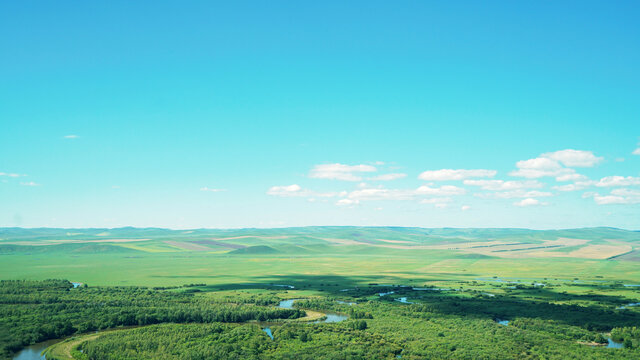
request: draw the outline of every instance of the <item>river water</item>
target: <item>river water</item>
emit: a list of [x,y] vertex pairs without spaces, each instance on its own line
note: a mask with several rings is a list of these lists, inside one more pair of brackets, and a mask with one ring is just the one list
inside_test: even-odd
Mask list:
[[274,338],[271,330],[270,327],[266,327],[262,329],[264,330],[263,331],[273,340]]
[[[325,319],[312,322],[314,323],[334,323],[343,321],[349,318],[347,316],[335,313],[331,313],[327,312],[325,318]],[[300,299],[290,299],[288,300],[284,300],[279,303],[278,307],[286,309],[293,309],[293,302]],[[261,329],[272,339],[274,338],[270,327],[268,326]]]
[[609,348],[622,348],[624,347],[623,343],[614,342],[611,338],[607,338],[608,343],[606,347]]
[[57,339],[53,340],[49,340],[44,342],[37,343],[29,346],[23,349],[15,355],[14,354],[13,360],[45,360],[45,356],[41,354],[46,348],[56,343],[61,341],[61,339]]
[[415,302],[410,302],[407,297],[403,297],[394,299],[396,301],[407,304],[412,304]]
[[[347,319],[348,317],[344,315],[342,315],[335,313],[327,312],[326,315],[326,319],[317,321],[314,323],[331,323],[343,321]],[[284,300],[280,302],[278,306],[279,308],[288,309],[293,309],[293,302],[300,299],[290,299],[288,300]]]

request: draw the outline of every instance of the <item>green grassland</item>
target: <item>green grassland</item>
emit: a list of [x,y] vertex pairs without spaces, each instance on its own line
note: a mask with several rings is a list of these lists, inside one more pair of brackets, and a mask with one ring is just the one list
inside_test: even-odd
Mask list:
[[[49,359],[183,359],[188,358],[237,359],[367,359],[371,358],[442,359],[637,359],[640,342],[635,326],[640,320],[640,312],[635,309],[618,309],[618,305],[629,301],[623,296],[630,291],[622,285],[606,282],[589,284],[572,282],[563,286],[498,283],[493,278],[486,281],[458,282],[459,287],[429,291],[417,290],[410,287],[369,285],[343,291],[332,288],[333,283],[314,282],[305,289],[288,289],[256,283],[253,287],[223,288],[214,285],[198,284],[154,290],[136,287],[80,287],[75,289],[66,281],[0,282],[0,357],[20,346],[50,338],[67,338],[47,350]],[[305,323],[295,312],[284,313],[273,306],[281,300],[294,298],[296,307],[321,312],[330,311],[347,315],[347,321],[330,324]],[[630,344],[623,349],[611,349],[590,344],[606,343],[605,335]],[[270,325],[274,338],[270,340],[261,329]],[[255,320],[266,315],[274,319],[266,325]],[[509,327],[498,324],[497,319],[510,320]],[[399,303],[406,296],[412,304]],[[335,281],[350,281],[346,277]],[[563,291],[575,287],[575,292]],[[379,296],[380,291],[390,295]]]
[[[6,334],[0,333],[0,342],[16,344],[6,350],[46,339],[77,336],[50,351],[59,359],[110,358],[177,358],[249,358],[263,359],[302,358],[311,353],[317,358],[452,358],[481,358],[528,359],[581,357],[587,359],[638,358],[640,307],[626,306],[640,301],[640,287],[630,286],[640,284],[639,232],[608,228],[537,231],[522,229],[436,229],[369,227],[313,227],[282,229],[198,230],[134,229],[0,229],[0,280],[62,279],[88,284],[88,288],[68,290],[69,282],[4,282],[0,310],[5,316]],[[240,323],[220,314],[234,311],[246,318],[273,313],[274,305],[285,299],[300,299],[295,306],[319,317],[324,312],[348,314],[349,320],[336,324],[306,324],[303,317],[273,324],[273,341],[254,322]],[[609,349],[597,345],[608,335],[625,344],[626,349]],[[120,326],[143,326],[138,329],[122,329],[96,336],[87,329],[116,329]],[[511,321],[508,327],[496,323],[497,318]],[[96,304],[109,304],[113,309],[95,308]],[[53,320],[46,333],[40,328]],[[204,310],[209,318],[223,320],[205,321]],[[354,302],[353,307],[337,301]],[[399,302],[406,297],[410,304]]]
[[[309,281],[331,281],[345,287],[374,282],[387,284],[468,281],[496,276],[500,277],[535,280],[549,279],[614,280],[631,283],[640,283],[640,267],[636,261],[625,259],[625,254],[640,248],[640,232],[606,228],[547,231],[537,231],[517,229],[448,229],[313,227],[309,228],[175,231],[163,229],[20,229],[10,228],[0,229],[0,279],[36,279],[63,278],[94,285],[172,286],[193,283],[228,285],[259,283],[285,283],[299,287],[307,285]],[[606,258],[589,258],[580,253],[570,257],[577,250],[603,245],[621,247]],[[578,239],[584,243],[555,247],[538,255],[540,244],[558,239]],[[508,245],[490,253],[496,242]],[[563,257],[545,256],[549,253],[559,254]]]

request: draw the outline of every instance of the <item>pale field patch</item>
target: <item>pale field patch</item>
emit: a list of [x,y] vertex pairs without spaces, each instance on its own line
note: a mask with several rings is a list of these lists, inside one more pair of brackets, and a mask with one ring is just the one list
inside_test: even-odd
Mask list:
[[525,251],[532,248],[539,248],[548,245],[542,244],[521,243],[523,244],[514,244],[502,245],[489,248],[479,249],[478,250],[483,252],[486,251],[486,254],[492,253],[496,253],[496,255],[502,252],[515,251]]
[[175,241],[162,241],[166,244],[182,249],[186,250],[199,251],[210,251],[213,250],[209,248],[204,246],[192,243],[188,243]]
[[227,237],[221,238],[212,238],[210,239],[217,240],[227,240],[244,239],[248,238],[269,239],[276,239],[274,240],[282,239],[286,239],[292,237],[290,236],[284,236],[286,235],[280,236],[264,236],[250,235],[246,235],[244,236]]
[[482,249],[487,247],[491,247],[501,245],[513,244],[513,241],[508,242],[504,241],[477,241],[473,242],[467,242],[453,243],[437,245],[431,245],[427,248],[438,249],[459,250],[464,249],[477,248]]
[[[607,243],[621,245],[627,245],[630,244],[626,241],[621,240],[617,239],[606,239]],[[636,247],[635,247],[636,249],[638,248]]]
[[[416,245],[418,246],[397,245],[374,244],[367,244],[365,245],[371,246],[384,248],[399,249],[409,250],[410,249],[430,249],[430,247],[428,246]],[[358,243],[359,245],[363,245],[362,243]]]
[[340,245],[363,245],[363,243],[352,240],[347,239],[329,238],[325,238],[315,237],[318,239]]
[[[555,250],[567,247],[585,245],[590,240],[569,238],[559,238],[555,240],[546,240],[541,243],[506,243],[493,245],[488,247],[464,248],[458,248],[465,252],[497,257],[517,259],[519,258],[548,257],[570,257],[593,258],[601,258],[593,256],[590,252],[584,253],[580,253],[581,249],[576,250],[570,253],[565,253],[554,251],[548,251],[552,249]],[[599,245],[589,245],[592,246],[601,246]],[[547,246],[549,250],[545,249]]]
[[[595,259],[605,259],[626,253],[632,250],[632,247],[628,245],[587,245],[579,249],[566,253],[555,251],[551,251],[543,249],[533,249],[530,251],[525,250],[519,251],[505,251],[501,252],[481,251],[468,251],[475,253],[503,258],[517,259],[534,258],[572,258]],[[553,250],[558,249],[558,247],[554,247]]]
[[376,240],[390,243],[405,244],[413,244],[413,242],[407,241],[396,240],[380,239],[374,239]]
[[100,242],[100,243],[104,242],[113,243],[120,243],[133,242],[148,241],[152,239],[144,238],[146,239],[114,239],[94,240],[85,240],[80,242],[92,243],[96,243]]
[[[508,242],[496,241],[488,241],[486,242],[470,242],[452,243],[436,245],[415,245],[411,246],[405,245],[398,245],[376,244],[367,244],[371,246],[397,249],[412,250],[418,249],[423,250],[467,250],[471,248],[477,247],[484,248],[482,247],[501,245],[505,244],[509,244]],[[479,252],[474,250],[470,252]],[[363,245],[362,243],[358,243],[356,244]]]
[[292,321],[306,322],[311,321],[315,321],[327,315],[325,314],[320,312],[309,310],[304,309],[306,315],[303,317],[295,319]]
[[557,245],[570,246],[574,246],[586,244],[590,240],[583,239],[569,238],[565,238],[561,237],[556,240],[550,240],[544,241],[545,245]]
[[22,241],[4,242],[3,244],[17,245],[36,246],[56,245],[63,244],[71,244],[94,243],[120,243],[135,242],[148,241],[152,239],[144,238],[146,239],[104,239],[90,240],[68,239],[37,240],[35,241]]
[[594,259],[604,259],[626,253],[632,250],[632,247],[628,245],[589,245],[582,248],[569,253],[568,256],[573,257],[587,258]]
[[121,244],[117,246],[119,246],[130,249],[153,253],[162,253],[175,252],[178,250],[167,248],[160,248],[148,246],[140,246],[132,244]]

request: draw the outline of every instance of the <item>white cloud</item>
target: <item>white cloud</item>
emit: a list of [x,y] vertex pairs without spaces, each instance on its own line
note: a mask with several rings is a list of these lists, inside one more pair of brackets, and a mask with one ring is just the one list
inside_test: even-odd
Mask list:
[[425,204],[437,204],[448,203],[453,201],[453,199],[449,197],[439,197],[435,198],[430,198],[421,200],[420,203]]
[[287,197],[296,196],[305,196],[304,192],[300,186],[296,184],[285,186],[272,186],[267,192],[268,195],[277,196]]
[[457,180],[461,180],[469,178],[486,177],[492,177],[496,175],[497,171],[493,170],[479,169],[441,169],[437,170],[425,171],[419,175],[419,179],[430,181],[440,181]]
[[569,149],[554,152],[542,154],[542,157],[551,159],[559,162],[568,167],[592,167],[602,161],[605,158],[595,156],[592,151],[588,151]]
[[71,135],[65,135],[64,138],[67,139],[74,139],[78,138],[78,136],[73,134],[69,134]]
[[568,184],[559,186],[553,186],[552,189],[565,192],[572,191],[582,190],[588,187],[592,186],[596,184],[596,182],[591,180],[587,180],[585,181],[578,181],[572,184]]
[[21,182],[20,185],[25,186],[40,186],[41,184],[36,183],[32,181],[28,182]]
[[640,145],[639,143],[638,148],[637,148],[631,153],[634,155],[640,155]]
[[623,188],[618,188],[620,189],[615,189],[611,191],[612,194],[620,196],[635,197],[640,197],[640,190],[631,189]]
[[634,190],[623,188],[613,189],[608,195],[601,195],[598,193],[587,193],[583,194],[583,198],[593,197],[595,202],[599,205],[622,204],[636,204],[640,203],[640,190]]
[[407,176],[407,174],[401,173],[390,173],[388,174],[383,174],[373,177],[369,178],[369,180],[376,181],[390,181],[403,178]]
[[343,206],[350,206],[359,204],[359,202],[358,200],[346,199],[341,199],[336,202],[336,205]]
[[552,171],[563,168],[557,161],[549,158],[543,157],[539,157],[531,159],[518,161],[516,164],[517,167],[521,169],[542,170]]
[[513,204],[516,206],[522,207],[535,206],[542,205],[546,205],[546,203],[542,203],[538,200],[533,198],[527,198]]
[[569,181],[574,181],[583,180],[587,178],[587,177],[581,174],[575,173],[570,173],[556,177],[556,181],[562,182]]
[[222,192],[227,191],[226,189],[210,188],[206,187],[202,187],[201,189],[200,187],[200,191],[217,192]]
[[544,184],[536,180],[516,181],[490,180],[464,180],[464,185],[474,186],[478,186],[485,190],[496,191],[511,190],[529,188],[540,188],[544,186]]
[[575,172],[573,169],[563,168],[553,170],[549,169],[545,170],[535,169],[521,169],[513,171],[508,174],[511,176],[529,178],[553,177],[560,178],[567,175],[573,174]]
[[15,173],[8,173],[0,172],[0,176],[13,177],[15,178],[16,177],[26,176],[27,175],[23,175]]
[[577,187],[576,184],[566,184],[568,185],[554,186],[551,188],[558,191],[567,192],[581,190],[581,188]]
[[355,190],[351,192],[347,195],[347,198],[358,201],[363,200],[409,200],[415,197],[415,192],[411,190],[390,189],[378,188],[369,188],[365,189],[361,189]]
[[625,177],[621,176],[610,176],[602,178],[595,185],[599,187],[606,187],[627,186],[640,185],[640,177],[635,177],[629,176]]
[[467,205],[463,205],[461,208],[462,211],[467,211],[471,209],[471,206]]
[[603,157],[597,157],[590,151],[585,151],[568,149],[549,153],[545,153],[536,158],[519,161],[515,164],[518,169],[508,174],[513,176],[529,178],[556,177],[556,181],[564,181],[577,180],[584,177],[568,167],[591,167],[602,161]]
[[508,174],[512,176],[530,178],[553,177],[560,177],[570,175],[575,173],[574,169],[563,168],[557,161],[542,157],[532,159],[519,161],[515,164],[518,169]]
[[[422,199],[421,203],[431,203],[431,204],[447,202],[451,201],[450,196],[459,195],[466,193],[465,189],[459,187],[447,185],[438,187],[432,187],[428,185],[423,185],[416,189],[387,189],[382,187],[370,188],[360,188],[346,194],[345,198],[359,203],[361,201],[371,201],[392,200],[401,201]],[[347,203],[343,201],[341,204]]]
[[605,195],[603,196],[602,196],[598,194],[594,195],[594,197],[595,202],[599,205],[618,204],[625,204],[627,203],[625,198],[618,196]]
[[441,209],[448,207],[448,204],[444,203],[439,203],[434,205],[436,206],[434,207]]
[[444,185],[440,187],[431,187],[427,185],[424,185],[415,190],[415,192],[420,195],[441,196],[457,195],[461,195],[466,193],[466,189],[455,186],[449,185]]
[[301,188],[300,186],[296,184],[285,186],[273,186],[267,190],[267,194],[272,196],[287,197],[333,197],[341,195],[333,192],[325,193],[321,193],[306,189]]
[[552,192],[534,191],[536,190],[529,191],[522,189],[513,190],[509,191],[488,193],[481,193],[475,194],[476,197],[485,198],[498,198],[502,199],[519,198],[525,198],[548,197],[553,196]]
[[377,171],[376,167],[369,165],[347,165],[337,163],[333,164],[325,164],[317,165],[310,171],[309,178],[329,179],[349,181],[360,181],[363,179],[354,173],[373,172]]

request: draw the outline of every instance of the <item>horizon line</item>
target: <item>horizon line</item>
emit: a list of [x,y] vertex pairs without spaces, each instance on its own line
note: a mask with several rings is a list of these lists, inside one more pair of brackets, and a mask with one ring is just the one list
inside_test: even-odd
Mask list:
[[132,226],[110,227],[48,227],[44,226],[36,227],[6,226],[0,226],[0,230],[9,229],[25,229],[29,230],[40,229],[82,230],[103,229],[111,230],[118,229],[153,229],[177,231],[210,230],[250,230],[254,229],[261,230],[292,229],[315,228],[326,228],[330,227],[335,228],[404,228],[408,229],[410,228],[430,230],[439,229],[466,230],[518,230],[541,231],[585,230],[586,229],[612,229],[633,232],[640,232],[640,229],[631,229],[609,226],[594,226],[571,228],[550,228],[542,229],[518,227],[433,227],[407,226],[383,225],[307,225],[305,226],[269,227],[248,227],[226,228],[211,228],[207,227],[193,228],[175,228],[150,226],[144,227]]

